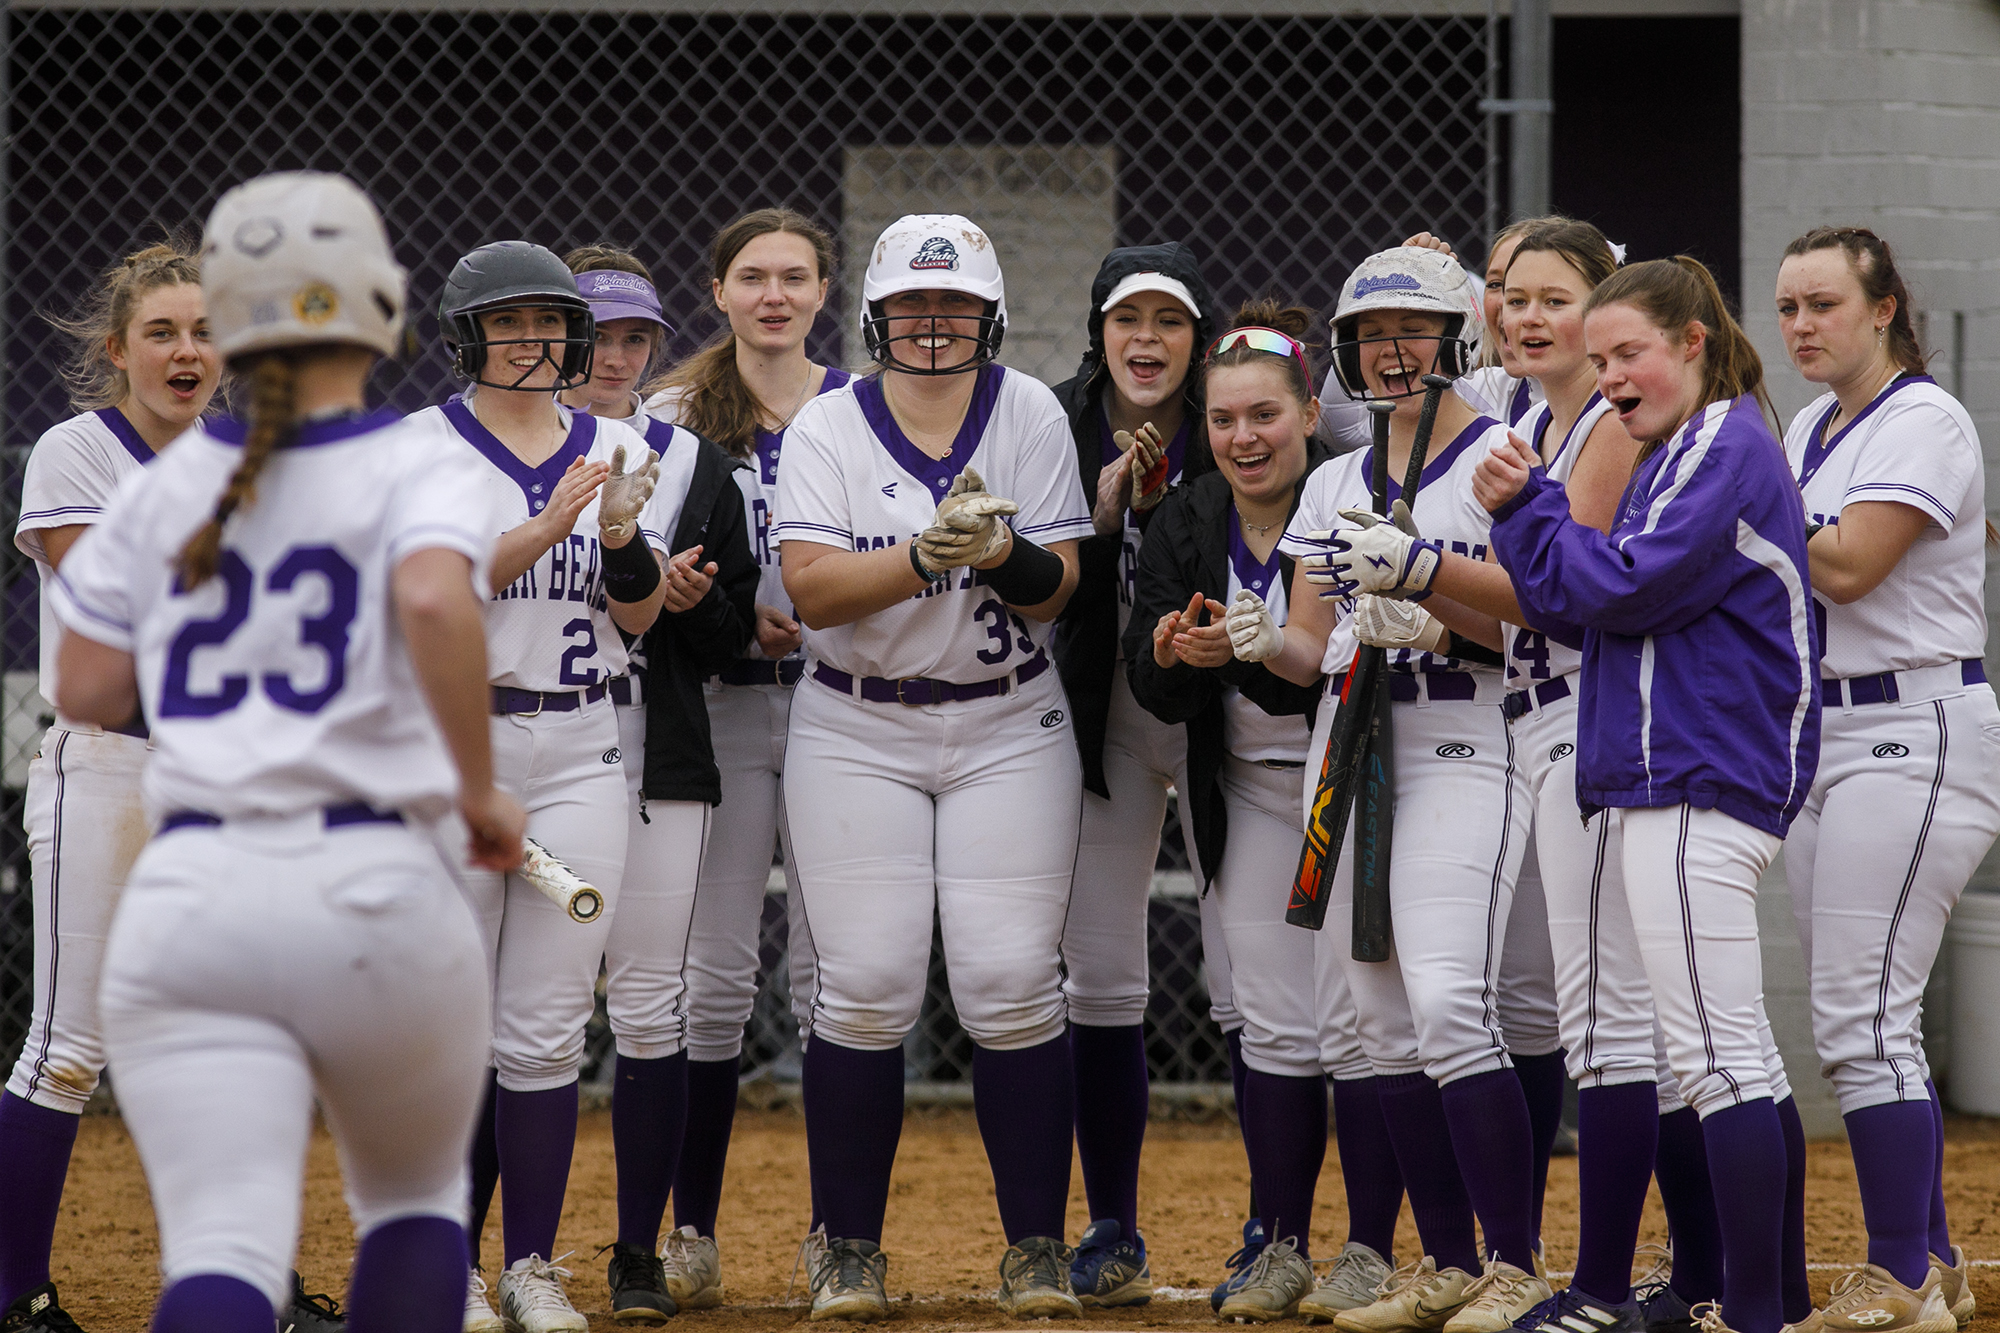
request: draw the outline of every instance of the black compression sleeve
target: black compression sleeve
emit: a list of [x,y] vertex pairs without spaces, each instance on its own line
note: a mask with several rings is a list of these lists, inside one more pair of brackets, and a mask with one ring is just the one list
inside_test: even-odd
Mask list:
[[980,571],[981,583],[991,588],[1010,606],[1034,606],[1047,601],[1059,591],[1066,571],[1059,556],[1017,535],[1013,539],[1010,553],[1000,566]]
[[659,586],[662,576],[660,562],[642,535],[636,535],[625,546],[614,548],[600,544],[603,580],[606,592],[611,600],[629,604],[643,601]]
[[1501,654],[1473,640],[1452,632],[1446,650],[1448,655],[1457,660],[1477,663],[1489,666],[1505,666],[1505,659]]

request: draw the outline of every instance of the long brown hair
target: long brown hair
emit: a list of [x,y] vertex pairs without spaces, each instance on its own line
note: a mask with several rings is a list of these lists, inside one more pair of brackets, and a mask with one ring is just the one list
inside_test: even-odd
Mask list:
[[184,284],[200,286],[198,252],[190,245],[171,237],[130,254],[103,270],[93,290],[70,316],[44,315],[53,327],[73,340],[74,346],[60,369],[73,410],[79,413],[117,406],[131,392],[128,374],[112,363],[109,344],[122,344],[142,298],[157,288]]
[[[1775,421],[1775,412],[1765,390],[1762,362],[1748,336],[1733,317],[1711,273],[1697,259],[1679,254],[1670,260],[1652,260],[1624,267],[1593,289],[1584,302],[1584,316],[1601,307],[1619,303],[1632,305],[1671,338],[1680,338],[1690,325],[1700,324],[1708,337],[1703,352],[1703,378],[1697,410],[1714,403],[1753,394],[1766,416]],[[1658,442],[1647,442],[1640,455],[1641,461],[1650,454]]]
[[[1518,220],[1508,224],[1495,233],[1489,243],[1486,258],[1475,278],[1482,296],[1485,288],[1485,271],[1490,264],[1493,253],[1510,241],[1521,238],[1538,229],[1569,223],[1571,219],[1561,214],[1547,214]],[[1478,366],[1482,368],[1502,365],[1499,348],[1499,341],[1496,337],[1483,339]],[[1484,317],[1484,308],[1482,303],[1482,322]]]
[[1894,310],[1884,333],[1892,359],[1906,373],[1922,374],[1928,362],[1915,329],[1914,305],[1906,282],[1898,270],[1888,243],[1867,228],[1818,227],[1792,241],[1783,251],[1783,259],[1835,247],[1843,251],[1869,305],[1876,306],[1886,299],[1894,301]]
[[[681,425],[718,443],[738,459],[750,457],[763,406],[744,382],[736,362],[734,331],[727,325],[701,349],[641,391],[647,397],[665,389],[679,390],[678,418]],[[833,237],[810,219],[791,209],[771,208],[753,211],[720,229],[710,247],[710,274],[714,282],[724,281],[735,258],[753,239],[779,233],[798,235],[812,245],[821,281],[833,278],[836,269]]]
[[1595,289],[1615,273],[1619,265],[1609,243],[1600,230],[1591,223],[1566,219],[1530,229],[1523,234],[1507,265],[1508,273],[1523,254],[1534,252],[1554,253],[1568,263]]
[[255,502],[257,478],[274,453],[294,435],[296,428],[295,364],[287,353],[266,353],[230,368],[249,385],[249,405],[243,454],[209,520],[187,541],[178,558],[179,586],[184,592],[200,586],[217,572],[225,523],[237,512]]

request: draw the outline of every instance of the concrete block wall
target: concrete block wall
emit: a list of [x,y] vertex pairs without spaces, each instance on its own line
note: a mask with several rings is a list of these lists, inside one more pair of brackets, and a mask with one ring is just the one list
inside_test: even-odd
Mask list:
[[[1770,298],[1783,246],[1819,223],[1869,226],[1894,244],[1925,324],[1934,375],[1965,402],[1980,432],[1986,455],[1989,512],[2000,513],[2000,0],[1743,0],[1742,263],[1746,325],[1763,357],[1774,401],[1784,421],[1818,394],[1788,365]],[[1765,937],[1767,1003],[1810,1133],[1839,1133],[1838,1115],[1812,1052],[1802,966],[1780,872],[1765,880],[1759,914]],[[1941,966],[1926,1007],[1927,1039],[1948,1078],[1947,976]],[[1989,659],[2000,663],[2000,584],[1989,552]],[[1983,866],[1974,886],[2000,891],[2000,854]],[[1963,383],[1954,383],[1953,365],[1963,365]]]

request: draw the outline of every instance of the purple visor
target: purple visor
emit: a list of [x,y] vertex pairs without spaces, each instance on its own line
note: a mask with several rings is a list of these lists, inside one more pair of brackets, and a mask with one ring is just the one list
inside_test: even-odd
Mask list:
[[646,319],[659,324],[671,335],[673,330],[664,318],[657,292],[650,282],[634,274],[616,270],[589,270],[575,275],[579,294],[585,298],[596,321],[600,324],[612,320],[628,318]]

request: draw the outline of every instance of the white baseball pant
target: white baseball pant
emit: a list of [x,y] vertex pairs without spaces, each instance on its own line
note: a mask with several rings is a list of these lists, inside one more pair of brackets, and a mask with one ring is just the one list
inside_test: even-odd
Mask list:
[[969,1037],[991,1050],[1021,1049],[1044,1043],[1063,1033],[1066,1017],[1057,962],[1076,851],[1081,780],[1064,694],[1052,670],[1001,697],[914,707],[859,701],[808,678],[795,692],[784,774],[786,808],[802,901],[818,963],[809,1030],[841,1046],[873,1051],[897,1046],[916,1021],[924,998],[935,910],[957,1015]]
[[1535,1056],[1551,1054],[1562,1046],[1554,962],[1547,907],[1535,840],[1531,832],[1517,876],[1502,955],[1496,1010],[1509,1053],[1514,1055]]
[[120,1106],[152,1188],[166,1282],[202,1273],[236,1276],[285,1309],[299,1229],[304,1167],[317,1097],[338,1149],[345,1194],[359,1236],[400,1217],[433,1216],[466,1222],[469,1146],[483,1090],[488,1050],[487,974],[479,933],[440,856],[424,832],[384,823],[325,830],[316,810],[305,816],[175,830],[156,839],[140,857],[111,932],[101,1001]]
[[106,937],[128,876],[150,833],[139,786],[148,751],[146,740],[118,734],[95,734],[51,726],[30,766],[24,815],[32,877],[34,934],[33,1006],[26,1042],[6,1084],[9,1093],[53,1111],[81,1114],[94,1090],[106,1060],[98,1006]]
[[1947,698],[1824,708],[1820,764],[1813,789],[1785,844],[1787,879],[1809,971],[1815,1038],[1823,1074],[1833,1083],[1843,1114],[1883,1102],[1926,1100],[1929,1071],[1922,1049],[1920,1003],[1950,912],[2000,829],[2000,713],[1991,687],[1981,684]]

